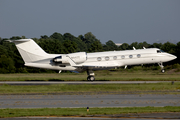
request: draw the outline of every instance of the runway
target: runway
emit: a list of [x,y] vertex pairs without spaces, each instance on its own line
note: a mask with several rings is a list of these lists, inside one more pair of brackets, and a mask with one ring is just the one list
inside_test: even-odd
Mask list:
[[0,108],[46,108],[44,107],[51,108],[55,108],[59,107],[64,108],[69,108],[90,107],[138,107],[153,106],[157,107],[170,106],[180,106],[180,95],[166,95],[168,94],[162,95],[155,95],[149,94],[151,95],[0,95]]
[[[90,82],[92,81],[0,81],[0,84],[4,84],[15,85],[43,85],[58,84],[135,84],[150,83],[172,83],[172,81],[96,81]],[[176,82],[180,82],[180,81],[174,81]]]
[[[146,95],[146,94],[141,95],[135,94],[107,94],[104,95],[100,94],[96,95],[90,94],[83,94],[78,93],[77,95],[62,94],[46,95],[40,95],[36,94],[30,95],[0,95],[0,109],[7,108],[76,108],[85,107],[83,108],[89,107],[90,111],[92,107],[141,107],[152,106],[156,107],[173,106],[180,106],[180,95],[166,94],[150,94]],[[153,83],[160,83],[164,82],[168,83],[172,83],[172,81],[92,81],[94,82],[86,81],[1,81],[0,84],[19,85],[40,85],[61,84],[132,84]],[[67,117],[63,118],[59,117],[31,117],[23,118],[25,117],[19,118],[11,118],[14,119],[61,119],[74,120],[85,119],[89,120],[96,119],[98,120],[103,119],[112,119],[123,120],[127,119],[136,120],[140,118],[143,118],[145,120],[153,118],[152,120],[155,120],[155,118],[161,118],[163,115],[165,119],[176,118],[180,118],[179,113],[173,113],[173,115],[165,113],[166,114],[160,113],[156,114],[158,115],[150,114],[133,114],[127,114],[127,116],[123,114],[120,118],[112,118],[115,117],[110,118],[104,117],[106,118],[90,117],[83,118],[75,117]]]

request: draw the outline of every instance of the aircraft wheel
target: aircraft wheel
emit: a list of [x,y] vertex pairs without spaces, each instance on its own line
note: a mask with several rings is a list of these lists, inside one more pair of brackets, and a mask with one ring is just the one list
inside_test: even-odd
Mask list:
[[90,81],[94,81],[95,79],[95,77],[94,76],[90,76]]
[[93,76],[88,76],[87,79],[89,81],[94,81],[95,79],[95,77]]
[[87,80],[90,81],[90,77],[88,75]]
[[163,69],[160,71],[163,73],[165,73],[165,70]]

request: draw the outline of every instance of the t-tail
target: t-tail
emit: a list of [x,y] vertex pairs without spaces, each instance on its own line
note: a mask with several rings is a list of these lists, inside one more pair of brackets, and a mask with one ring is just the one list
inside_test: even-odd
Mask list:
[[35,42],[31,39],[21,39],[19,40],[7,40],[14,43],[15,43],[16,46],[23,59],[25,63],[26,65],[26,63],[30,63],[44,59],[45,59],[48,54]]

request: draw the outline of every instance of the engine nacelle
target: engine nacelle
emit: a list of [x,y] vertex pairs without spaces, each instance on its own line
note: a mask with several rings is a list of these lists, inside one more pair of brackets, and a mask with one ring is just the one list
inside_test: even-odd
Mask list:
[[55,57],[53,60],[53,62],[61,64],[65,64],[69,63],[66,57],[66,55],[60,55],[62,56]]
[[65,55],[58,56],[53,59],[53,62],[61,64],[68,64],[69,63],[67,58],[70,57],[76,64],[85,62],[87,60],[87,56],[86,52],[80,52],[76,53],[73,53]]
[[66,54],[76,63],[82,63],[86,61],[87,59],[87,53],[85,52],[80,52],[76,53]]

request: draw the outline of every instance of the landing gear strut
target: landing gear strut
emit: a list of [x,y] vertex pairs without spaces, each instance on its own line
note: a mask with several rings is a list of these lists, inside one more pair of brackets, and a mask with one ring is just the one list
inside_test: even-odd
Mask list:
[[87,70],[88,77],[87,78],[88,81],[94,81],[95,79],[94,75],[95,75],[93,71],[91,70]]
[[161,68],[161,72],[164,73],[165,72],[164,68],[163,63],[158,63],[158,64]]

